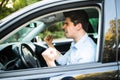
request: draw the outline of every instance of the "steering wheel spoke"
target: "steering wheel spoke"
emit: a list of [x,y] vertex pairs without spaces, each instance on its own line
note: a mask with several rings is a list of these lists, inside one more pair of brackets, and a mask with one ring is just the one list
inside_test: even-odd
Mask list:
[[20,57],[22,61],[26,67],[30,67],[34,68],[37,67],[41,67],[40,64],[40,62],[37,58],[35,52],[31,47],[31,46],[25,43],[23,43],[19,45],[19,51]]

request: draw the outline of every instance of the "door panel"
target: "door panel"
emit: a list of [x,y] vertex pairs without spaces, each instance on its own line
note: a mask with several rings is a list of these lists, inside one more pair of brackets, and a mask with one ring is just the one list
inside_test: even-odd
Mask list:
[[[87,64],[75,65],[64,66],[60,67],[62,66],[49,68],[33,69],[28,69],[19,71],[19,69],[17,72],[17,70],[13,72],[12,73],[7,71],[5,72],[3,73],[5,74],[0,74],[0,79],[6,79],[8,80],[17,79],[15,80],[20,79],[31,79],[35,80],[33,79],[38,80],[59,80],[66,77],[69,78],[67,77],[72,77],[78,80],[117,80],[116,75],[117,75],[116,70],[117,72],[116,68],[117,70],[117,64],[115,63],[106,64],[98,63],[91,63]],[[68,78],[67,80],[69,80]]]

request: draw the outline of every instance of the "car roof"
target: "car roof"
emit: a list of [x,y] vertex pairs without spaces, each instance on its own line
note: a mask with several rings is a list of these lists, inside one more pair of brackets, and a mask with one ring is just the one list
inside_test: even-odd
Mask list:
[[[69,3],[81,1],[102,1],[100,0],[53,0],[47,1],[49,0],[42,0],[44,1],[40,1],[33,4],[27,6],[22,9],[19,10],[6,17],[1,20],[0,21],[0,25],[4,24],[5,23],[8,21],[10,21],[10,19],[15,18],[13,17],[18,16],[25,13],[30,12],[28,11],[33,10],[39,7],[45,6],[45,4],[47,8],[48,7],[56,5],[57,4],[53,4],[56,3],[60,4]],[[0,27],[1,29],[1,26]]]

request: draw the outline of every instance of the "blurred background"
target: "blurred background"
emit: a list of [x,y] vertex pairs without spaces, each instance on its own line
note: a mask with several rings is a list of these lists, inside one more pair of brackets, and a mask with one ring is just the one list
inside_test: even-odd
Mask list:
[[25,7],[26,6],[34,3],[39,1],[43,1],[41,0],[0,0],[0,20],[12,13],[20,9]]

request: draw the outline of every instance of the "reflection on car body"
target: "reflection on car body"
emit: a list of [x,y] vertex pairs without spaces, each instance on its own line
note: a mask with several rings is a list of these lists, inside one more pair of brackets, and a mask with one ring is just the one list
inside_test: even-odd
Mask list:
[[[42,1],[34,4],[30,6],[26,7],[21,10],[16,12],[0,21],[0,79],[6,80],[14,79],[18,80],[22,79],[23,80],[27,79],[44,80],[56,80],[69,79],[71,78],[79,80],[118,80],[120,79],[119,75],[120,75],[119,71],[120,64],[119,66],[120,56],[120,8],[117,6],[120,5],[120,0],[110,0],[112,1],[106,0],[64,0],[66,1],[60,0],[57,0],[53,1]],[[54,46],[63,54],[65,54],[68,49],[70,48],[71,42],[74,40],[70,39],[66,39],[64,36],[63,29],[62,31],[61,26],[63,26],[64,19],[63,12],[65,12],[75,10],[81,10],[81,9],[85,10],[88,13],[90,25],[88,34],[94,41],[97,45],[97,50],[95,60],[96,58],[96,62],[78,64],[62,66],[58,65],[57,67],[47,67],[46,63],[42,56],[41,55],[42,52],[47,49],[47,46],[43,39],[46,35],[52,34],[53,35],[55,39],[53,42]]]

